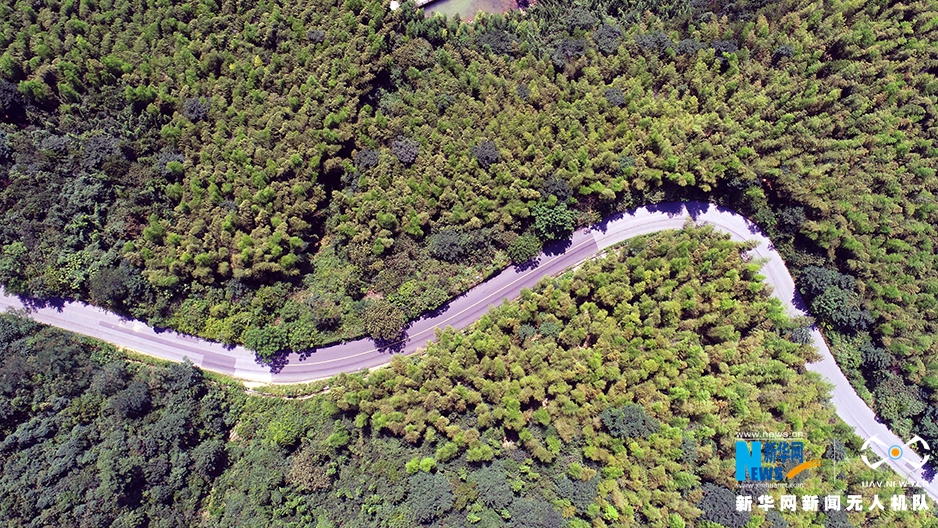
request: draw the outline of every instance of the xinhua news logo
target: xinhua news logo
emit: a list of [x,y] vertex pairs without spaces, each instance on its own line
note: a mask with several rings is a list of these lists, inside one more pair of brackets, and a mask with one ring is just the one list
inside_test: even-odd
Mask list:
[[[875,462],[871,462],[868,458],[866,454],[861,455],[861,459],[866,465],[872,469],[876,469],[886,463],[888,459],[899,461],[906,457],[907,453],[911,452],[911,445],[920,444],[924,449],[924,451],[930,451],[930,446],[925,440],[918,436],[914,437],[902,445],[895,444],[891,446],[879,439],[874,435],[865,442],[861,448],[863,452],[869,451],[873,443],[886,448],[886,453],[888,458],[882,458]],[[914,466],[907,458],[906,462],[910,470],[916,470],[921,469],[928,461],[931,456],[926,454],[922,457],[922,461],[918,464]]]
[[[741,482],[746,480],[757,481],[780,481],[793,478],[805,470],[821,466],[821,459],[804,461],[804,443],[800,441],[769,441],[765,443],[758,441],[749,442],[736,441],[736,480]],[[790,464],[798,464],[785,472],[784,467]]]

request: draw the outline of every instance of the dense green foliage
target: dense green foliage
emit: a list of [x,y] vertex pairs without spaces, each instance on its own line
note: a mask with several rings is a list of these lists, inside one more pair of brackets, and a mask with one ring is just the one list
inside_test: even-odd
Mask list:
[[215,478],[227,465],[225,442],[235,414],[230,394],[209,385],[189,362],[156,369],[128,363],[110,348],[84,343],[70,334],[7,315],[0,315],[0,462],[3,476],[0,483],[0,522],[6,526],[158,526],[170,528],[200,524],[199,509],[209,494]]
[[[301,401],[249,396],[205,379],[189,364],[155,368],[120,361],[117,352],[8,315],[0,316],[0,445],[3,522],[10,525],[300,527],[510,526],[515,527],[700,526],[713,519],[734,526],[751,518],[757,525],[764,513],[735,513],[734,442],[738,431],[803,431],[810,458],[840,452],[821,468],[806,474],[804,493],[885,494],[895,490],[862,488],[859,481],[876,478],[856,456],[861,441],[837,420],[816,377],[805,373],[804,362],[812,350],[787,338],[791,324],[765,290],[756,263],[745,262],[737,245],[705,228],[643,238],[560,277],[547,279],[516,302],[505,304],[465,332],[444,331],[423,357],[395,358],[389,368],[331,379],[329,393]],[[934,518],[911,512],[861,512],[842,516],[851,522],[902,527],[935,525]],[[827,515],[800,511],[774,517],[793,526],[826,526]],[[522,326],[531,325],[536,332],[520,336]]]
[[518,264],[522,264],[531,260],[539,254],[542,248],[542,243],[538,238],[532,235],[521,235],[514,239],[509,245],[506,251],[507,255],[512,262]]
[[371,330],[385,339],[396,327],[367,314],[380,297],[411,318],[440,305],[502,266],[531,254],[530,235],[546,241],[566,236],[574,226],[632,206],[690,197],[711,199],[751,215],[769,234],[803,283],[821,268],[838,280],[806,299],[836,345],[838,361],[861,392],[903,437],[913,429],[938,442],[938,269],[936,265],[938,88],[938,7],[933,0],[892,3],[883,1],[689,2],[538,2],[525,16],[481,17],[471,26],[453,20],[425,19],[409,6],[391,13],[382,1],[138,2],[130,0],[43,2],[6,1],[0,10],[0,282],[14,292],[84,298],[156,323],[221,341],[247,343],[263,355],[354,337]]
[[[733,461],[737,431],[805,431],[811,458],[846,449],[839,437],[851,443],[824,400],[824,389],[803,368],[812,350],[788,338],[797,325],[786,318],[778,301],[769,298],[755,262],[744,262],[738,245],[708,229],[695,229],[632,240],[624,248],[558,278],[545,278],[536,291],[524,291],[520,300],[494,310],[465,332],[444,331],[420,360],[395,358],[390,367],[366,376],[339,376],[326,397],[370,436],[369,444],[390,433],[433,457],[435,471],[453,471],[474,488],[470,492],[457,484],[455,505],[468,504],[469,520],[500,523],[501,514],[508,514],[514,527],[522,510],[541,520],[551,516],[529,500],[552,502],[571,526],[665,526],[707,520],[750,518],[735,512]],[[836,469],[830,464],[807,479],[804,493],[847,489],[861,494],[855,481],[834,483],[839,470],[859,475],[865,467],[854,458]],[[826,519],[802,512],[790,518],[794,526]],[[466,464],[479,468],[464,474],[460,468]]]

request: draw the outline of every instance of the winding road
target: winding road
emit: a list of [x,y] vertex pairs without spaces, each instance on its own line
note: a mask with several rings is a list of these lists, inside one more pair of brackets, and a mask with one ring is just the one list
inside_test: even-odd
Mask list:
[[[806,315],[787,268],[767,236],[746,218],[730,210],[707,203],[689,202],[661,204],[641,208],[611,217],[598,224],[576,231],[570,240],[541,254],[533,264],[525,267],[510,267],[439,309],[409,325],[405,339],[393,352],[408,354],[416,352],[433,339],[437,328],[463,329],[477,320],[493,306],[518,297],[522,288],[533,288],[542,277],[557,274],[584,261],[604,249],[630,238],[669,229],[680,229],[689,221],[698,225],[709,224],[731,236],[734,241],[756,241],[759,245],[749,253],[766,261],[761,271],[792,317]],[[125,319],[99,308],[75,302],[55,307],[37,307],[0,291],[0,308],[28,309],[32,318],[42,323],[99,339],[135,351],[167,360],[180,361],[186,358],[201,368],[249,381],[267,383],[294,383],[327,378],[342,372],[354,372],[387,364],[392,353],[380,348],[370,339],[362,339],[319,349],[303,354],[291,354],[273,367],[259,362],[254,353],[240,347],[231,347],[170,331],[158,332],[141,322]],[[874,413],[856,393],[835,362],[829,348],[817,328],[812,328],[813,342],[820,352],[821,360],[806,367],[834,385],[830,396],[838,414],[864,440],[876,437],[882,444],[872,444],[868,456],[872,462],[882,457],[897,472],[923,488],[938,502],[938,487],[922,469],[916,470],[922,459],[909,448],[899,460],[890,459],[885,452],[892,445],[903,446],[908,439],[901,439],[876,420]],[[881,480],[897,480],[885,475]]]

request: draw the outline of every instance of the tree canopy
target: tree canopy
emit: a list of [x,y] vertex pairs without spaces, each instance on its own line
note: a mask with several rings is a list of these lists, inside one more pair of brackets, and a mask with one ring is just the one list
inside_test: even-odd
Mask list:
[[[10,315],[0,315],[0,522],[18,527],[39,519],[43,524],[191,526],[493,526],[699,526],[710,520],[725,525],[771,522],[824,524],[826,512],[738,513],[734,507],[733,459],[738,432],[804,433],[806,457],[836,460],[804,474],[804,494],[890,494],[905,490],[863,487],[860,482],[876,478],[857,455],[862,443],[834,414],[824,385],[804,368],[813,350],[788,338],[800,322],[790,321],[762,283],[758,263],[745,259],[745,248],[705,227],[638,238],[558,277],[549,277],[463,331],[444,330],[421,357],[394,357],[389,366],[366,373],[343,374],[328,381],[328,392],[297,400],[244,394],[242,386],[203,374],[189,363],[153,368],[106,346]],[[915,404],[896,375],[877,397],[894,396],[889,409]],[[888,518],[898,528],[926,525],[930,512],[902,511]],[[875,521],[878,511],[846,512],[843,519],[858,525]]]
[[[933,65],[938,43],[933,3],[686,1],[535,2],[525,14],[484,15],[467,24],[453,18],[426,18],[414,8],[389,11],[383,0],[210,2],[108,0],[44,5],[16,0],[0,7],[0,283],[13,293],[87,300],[142,320],[227,343],[251,343],[263,357],[280,348],[308,348],[364,335],[372,299],[384,298],[410,318],[440,306],[511,262],[533,253],[529,237],[556,241],[574,228],[635,207],[670,200],[703,199],[743,212],[765,230],[801,283],[821,269],[854,279],[851,288],[835,282],[805,300],[833,343],[841,366],[881,415],[880,385],[895,374],[922,404],[897,406],[897,425],[925,421],[938,389],[938,263],[936,259],[938,78]],[[442,233],[483,234],[456,259],[433,244]],[[903,366],[888,374],[859,359],[867,342]]]

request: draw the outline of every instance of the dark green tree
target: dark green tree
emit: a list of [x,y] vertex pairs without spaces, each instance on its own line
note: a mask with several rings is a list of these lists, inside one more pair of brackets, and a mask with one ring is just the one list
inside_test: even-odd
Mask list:
[[559,203],[552,205],[547,202],[536,204],[532,210],[532,214],[534,218],[534,229],[539,238],[544,241],[560,240],[568,237],[572,234],[576,224],[577,215],[576,211],[569,209],[565,203]]
[[647,437],[658,431],[660,425],[657,419],[647,415],[642,407],[636,404],[628,404],[619,408],[608,408],[599,415],[603,423],[613,436],[626,438]]
[[523,498],[514,500],[509,509],[511,516],[511,525],[520,528],[559,528],[564,525],[563,516],[547,502],[528,498]]
[[402,164],[409,165],[415,161],[419,152],[419,145],[415,140],[403,137],[400,137],[393,142],[392,143],[392,152]]
[[410,477],[409,482],[410,486],[409,503],[415,515],[416,519],[422,523],[429,523],[439,518],[452,508],[454,497],[452,487],[446,477],[438,473],[428,473],[420,471]]
[[286,350],[289,342],[287,334],[282,326],[265,325],[260,327],[252,327],[247,329],[243,335],[243,342],[247,348],[254,351],[262,358],[271,358],[280,352]]
[[741,528],[748,523],[751,515],[749,512],[737,511],[735,504],[735,495],[731,490],[708,482],[703,484],[703,496],[698,506],[703,512],[701,519],[722,525],[728,528]]
[[494,142],[490,140],[484,140],[472,149],[472,153],[482,168],[487,169],[492,165],[496,163],[500,160],[501,156]]
[[449,262],[459,262],[463,257],[469,240],[467,235],[453,228],[447,228],[430,237],[429,241],[429,247],[431,255],[435,258]]
[[510,243],[507,249],[507,254],[510,260],[516,264],[521,264],[529,261],[538,256],[542,248],[541,240],[535,236],[526,234],[517,237]]
[[469,477],[470,481],[476,484],[476,487],[479,493],[479,499],[486,507],[493,508],[498,511],[510,505],[514,497],[514,495],[507,481],[507,475],[503,463],[499,461],[495,461],[479,469],[472,472]]

